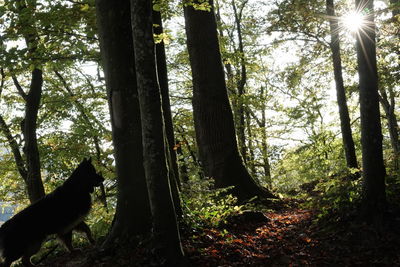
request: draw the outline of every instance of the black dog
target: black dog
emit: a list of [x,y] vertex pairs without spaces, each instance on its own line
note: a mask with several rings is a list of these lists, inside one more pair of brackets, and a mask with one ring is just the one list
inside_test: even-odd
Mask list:
[[22,261],[25,266],[33,266],[30,259],[40,248],[42,243],[48,235],[54,234],[58,234],[61,239],[68,242],[71,237],[71,233],[72,229],[82,224],[83,220],[89,212],[91,208],[91,198],[90,193],[94,192],[94,187],[100,185],[105,179],[97,173],[90,159],[84,159],[65,182],[51,193],[29,206],[14,216],[3,224],[0,229],[0,267],[9,267],[12,262],[22,257]]

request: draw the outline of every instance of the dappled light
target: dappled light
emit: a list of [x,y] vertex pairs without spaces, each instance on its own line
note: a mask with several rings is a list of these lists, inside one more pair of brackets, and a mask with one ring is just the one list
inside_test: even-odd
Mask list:
[[400,0],[274,0],[196,0],[190,1],[170,0],[17,0],[0,1],[0,267],[31,266],[31,262],[41,267],[221,266],[400,266],[400,140],[399,124],[400,78]]

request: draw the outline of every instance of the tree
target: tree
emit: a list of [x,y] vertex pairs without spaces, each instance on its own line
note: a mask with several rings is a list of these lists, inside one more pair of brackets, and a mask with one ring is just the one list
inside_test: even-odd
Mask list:
[[30,202],[33,203],[45,195],[44,187],[41,178],[41,172],[39,151],[36,132],[39,107],[41,99],[43,82],[43,66],[41,62],[33,59],[38,49],[40,38],[34,25],[34,13],[36,6],[33,1],[29,6],[24,0],[18,0],[16,3],[16,8],[19,15],[18,18],[18,24],[23,29],[21,34],[22,34],[26,44],[33,69],[31,73],[31,79],[28,93],[25,92],[15,76],[13,76],[14,83],[20,95],[25,101],[25,115],[23,120],[21,123],[21,128],[24,139],[24,148],[23,148],[26,159],[26,167],[27,171],[26,180],[28,194]]
[[169,95],[168,74],[163,33],[163,26],[161,12],[157,11],[153,11],[153,17],[155,25],[154,30],[154,34],[159,36],[159,40],[156,44],[156,51],[157,69],[158,79],[160,87],[162,99],[163,115],[164,115],[166,135],[168,143],[169,151],[171,158],[171,163],[172,171],[179,186],[180,183],[176,152],[175,147],[175,139],[173,125]]
[[385,169],[383,160],[382,143],[382,137],[379,104],[377,67],[376,55],[374,11],[374,0],[356,0],[356,10],[364,13],[365,27],[361,29],[357,32],[357,39],[356,43],[360,93],[361,136],[362,152],[363,186],[363,212],[366,220],[375,224],[381,223],[384,209],[386,204],[385,183]]
[[399,51],[398,43],[394,37],[394,42],[389,40],[399,32],[398,28],[399,22],[396,18],[400,12],[400,7],[395,5],[395,4],[399,5],[400,3],[398,0],[391,0],[390,2],[393,6],[391,18],[386,21],[384,31],[390,33],[380,39],[380,56],[381,60],[378,64],[380,84],[379,89],[379,99],[385,115],[391,145],[393,150],[394,162],[394,168],[397,172],[399,169],[400,151],[399,132],[398,119],[396,115],[396,97],[397,93],[395,89],[398,79],[398,74],[396,74],[398,69],[398,64],[388,64],[388,62],[394,62],[398,59]]
[[[15,137],[12,133],[10,128],[2,114],[1,116],[0,114],[0,129],[2,133],[5,137],[11,150],[16,164],[17,170],[19,174],[25,183],[27,182],[27,172],[24,159],[23,158],[20,149],[20,147]],[[2,94],[4,89],[5,77],[4,69],[2,67],[1,69],[1,76],[0,97],[1,100]]]
[[165,132],[167,152],[167,156],[168,164],[170,169],[169,174],[170,184],[176,212],[180,217],[182,214],[181,204],[180,202],[179,189],[181,185],[177,160],[177,155],[175,147],[175,139],[169,94],[168,75],[166,58],[163,34],[164,35],[162,21],[161,12],[153,10],[153,19],[155,24],[154,31],[155,36],[160,38],[156,44],[156,52],[155,54],[156,58],[157,74],[158,82],[160,87],[162,107],[165,128]]
[[[16,1],[4,1],[1,14],[2,23],[1,54],[2,75],[11,79],[22,101],[16,98],[10,101],[6,100],[13,110],[18,109],[23,105],[24,115],[20,115],[12,111],[10,117],[3,113],[2,129],[9,128],[8,142],[12,150],[18,171],[24,180],[30,201],[33,202],[44,195],[44,189],[41,177],[42,163],[40,158],[41,148],[41,135],[37,133],[40,128],[45,116],[43,96],[50,93],[42,90],[46,85],[46,75],[49,79],[49,70],[56,66],[62,68],[69,67],[74,59],[83,59],[88,55],[82,55],[82,50],[91,55],[95,54],[92,49],[87,50],[87,42],[92,44],[94,37],[90,43],[90,27],[77,27],[89,21],[91,17],[77,5],[63,5],[46,0],[34,1],[20,0]],[[3,99],[7,99],[14,94],[6,79],[6,92]],[[73,38],[80,35],[83,28],[88,37],[81,38],[78,42]],[[19,140],[19,136],[23,137],[21,143],[13,142]],[[9,45],[17,40],[18,46]],[[15,140],[10,143],[12,135]],[[72,29],[76,29],[72,33],[68,32]],[[3,130],[3,134],[8,134]]]
[[[394,158],[394,166],[397,171],[400,167],[399,164],[400,151],[399,132],[399,128],[397,118],[395,111],[396,101],[396,93],[392,85],[394,83],[387,83],[387,86],[381,86],[379,89],[379,100],[384,112],[386,117],[389,134],[390,142],[393,150]],[[393,78],[386,74],[391,72],[385,72],[385,74],[381,75],[381,79],[386,78],[386,80],[392,80]]]
[[272,197],[272,194],[260,186],[250,175],[246,169],[238,150],[232,112],[228,98],[218,41],[216,23],[212,0],[206,3],[206,11],[197,9],[204,7],[204,3],[194,1],[191,5],[185,7],[184,10],[188,50],[193,79],[193,111],[197,143],[199,148],[200,157],[206,175],[215,179],[216,187],[234,186],[233,192],[241,201],[256,196],[263,197]]
[[329,19],[331,38],[330,46],[332,53],[332,58],[333,62],[335,83],[336,85],[337,101],[339,109],[339,115],[340,119],[341,131],[347,166],[350,168],[358,168],[358,165],[355,150],[351,127],[349,114],[347,104],[346,94],[344,84],[342,70],[342,62],[341,58],[340,51],[339,28],[338,21],[335,17],[335,9],[334,5],[333,0],[326,0],[326,4],[327,12]]
[[153,35],[152,1],[148,0],[131,0],[131,6],[132,28],[138,90],[141,116],[143,145],[144,165],[148,189],[153,221],[153,239],[156,250],[165,261],[165,265],[171,266],[175,266],[179,264],[183,256],[183,252],[180,241],[180,237],[175,210],[170,188],[175,185],[170,185],[168,175],[168,168],[166,164],[166,154],[164,122],[162,111],[161,97],[159,85],[157,79],[157,68],[155,58],[155,47]]
[[111,118],[118,191],[117,200],[117,207],[113,226],[104,246],[128,245],[135,242],[135,236],[148,234],[150,230],[151,216],[143,163],[143,153],[139,103],[138,99],[136,75],[130,14],[130,4],[129,0],[110,1],[106,0],[96,0],[96,8],[102,57],[106,81],[108,98]]

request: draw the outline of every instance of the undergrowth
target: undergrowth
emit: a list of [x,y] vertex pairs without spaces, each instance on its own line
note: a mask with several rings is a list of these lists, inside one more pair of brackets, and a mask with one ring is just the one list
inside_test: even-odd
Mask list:
[[183,218],[183,223],[188,227],[195,230],[206,228],[217,228],[224,224],[229,216],[242,213],[244,210],[249,208],[249,204],[239,204],[237,198],[228,193],[233,188],[231,187],[218,189],[214,188],[214,182],[210,179],[195,179],[197,180],[192,180],[182,186],[182,204],[184,213]]

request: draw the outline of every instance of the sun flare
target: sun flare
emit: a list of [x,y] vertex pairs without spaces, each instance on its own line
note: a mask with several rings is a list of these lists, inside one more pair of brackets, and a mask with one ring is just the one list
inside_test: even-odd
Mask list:
[[351,12],[344,15],[341,20],[344,28],[353,33],[357,32],[365,26],[365,20],[363,14],[362,14],[359,12]]

